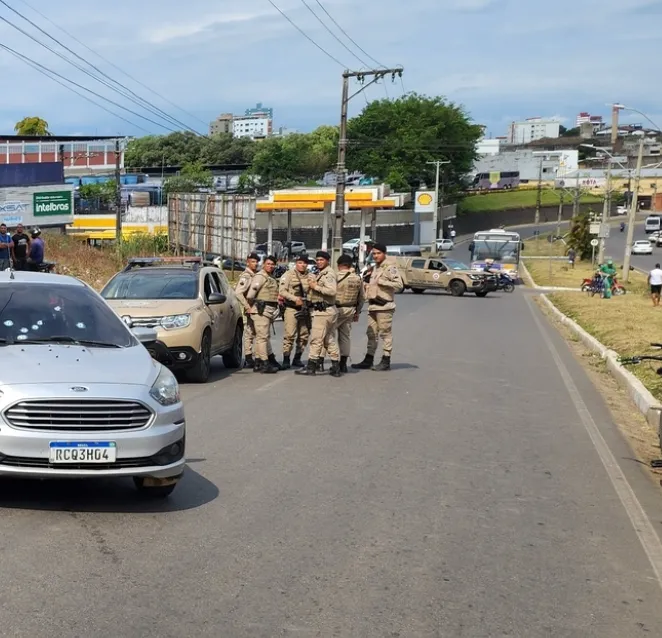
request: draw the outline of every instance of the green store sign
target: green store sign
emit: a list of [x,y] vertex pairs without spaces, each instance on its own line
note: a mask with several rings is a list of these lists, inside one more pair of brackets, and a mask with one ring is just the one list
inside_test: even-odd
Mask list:
[[33,195],[33,212],[35,217],[44,216],[69,216],[73,215],[72,191],[55,191],[53,192],[35,192]]

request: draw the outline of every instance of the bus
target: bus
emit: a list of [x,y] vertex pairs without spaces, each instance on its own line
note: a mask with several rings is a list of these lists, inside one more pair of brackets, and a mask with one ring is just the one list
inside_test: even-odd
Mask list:
[[520,184],[520,173],[517,171],[495,171],[476,174],[471,185],[471,190],[502,190],[518,188]]
[[475,270],[483,270],[487,259],[494,259],[493,267],[505,271],[517,281],[519,277],[519,270],[520,256],[524,246],[518,233],[500,229],[490,229],[492,230],[476,232],[469,246],[471,257],[471,268]]

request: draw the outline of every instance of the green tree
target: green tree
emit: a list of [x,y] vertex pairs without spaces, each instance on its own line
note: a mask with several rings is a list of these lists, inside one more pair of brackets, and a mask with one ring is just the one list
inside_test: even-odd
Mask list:
[[593,213],[591,212],[582,212],[572,219],[570,233],[567,243],[569,248],[574,249],[578,257],[583,260],[591,259],[593,250],[591,244],[592,237],[590,233],[590,219]]
[[90,202],[97,202],[101,204],[109,204],[115,201],[116,195],[116,183],[113,179],[102,183],[81,185],[79,189],[80,197]]
[[30,136],[50,136],[51,134],[48,128],[49,126],[47,121],[38,117],[35,116],[31,117],[26,117],[16,123],[14,129],[17,135]]
[[190,162],[184,165],[179,175],[173,176],[165,180],[164,185],[164,189],[167,195],[174,192],[195,192],[201,190],[208,189],[213,186],[213,176],[211,172],[205,168],[202,162],[199,161],[195,162]]
[[476,157],[476,143],[483,133],[478,125],[473,124],[463,108],[447,101],[441,97],[429,97],[412,93],[395,100],[386,99],[372,102],[359,115],[348,122],[348,142],[347,165],[349,170],[357,170],[387,182],[395,189],[415,189],[422,183],[434,185],[435,167],[426,163],[433,160],[450,160],[451,164],[444,167],[444,190],[447,195],[459,191],[463,186],[463,177],[470,172]]

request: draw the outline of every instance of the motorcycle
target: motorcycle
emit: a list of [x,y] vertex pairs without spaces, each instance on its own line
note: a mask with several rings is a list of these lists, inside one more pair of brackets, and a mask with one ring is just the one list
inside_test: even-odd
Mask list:
[[515,286],[513,281],[511,277],[507,273],[503,272],[499,272],[496,276],[497,276],[497,290],[502,290],[507,293],[511,293],[515,290]]
[[[589,294],[592,296],[599,294],[602,296],[604,289],[604,277],[598,272],[591,278],[585,278],[582,283],[581,287],[581,291]],[[618,283],[616,276],[614,276],[612,286],[612,296],[617,296],[626,294],[626,290],[622,284]]]

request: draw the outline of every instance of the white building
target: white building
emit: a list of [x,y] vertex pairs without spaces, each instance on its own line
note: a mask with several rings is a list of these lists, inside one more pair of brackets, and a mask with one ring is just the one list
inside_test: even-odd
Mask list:
[[560,135],[560,123],[558,120],[546,119],[540,117],[536,117],[521,121],[511,123],[508,136],[508,142],[512,144],[526,144],[538,139],[553,138],[558,138]]
[[267,115],[259,114],[260,115],[235,116],[232,123],[232,132],[235,137],[266,138],[272,136],[272,121]]
[[478,141],[476,147],[476,151],[478,155],[498,155],[500,151],[500,144],[501,140],[498,138],[483,138]]
[[502,151],[495,155],[483,155],[476,162],[474,166],[474,173],[507,172],[519,172],[522,182],[536,182],[540,176],[546,182],[562,178],[569,173],[578,169],[578,150],[548,151],[549,155],[540,155],[546,151],[535,151],[531,149],[518,149],[514,150]]

